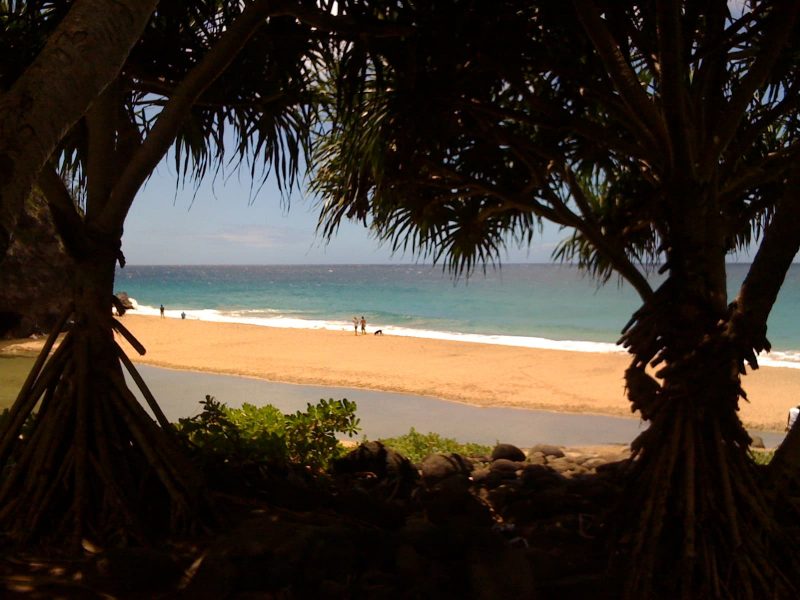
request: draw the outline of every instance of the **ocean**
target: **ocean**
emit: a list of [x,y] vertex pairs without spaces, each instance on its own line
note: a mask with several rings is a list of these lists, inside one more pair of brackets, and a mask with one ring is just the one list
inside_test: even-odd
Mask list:
[[[129,266],[117,271],[115,287],[137,301],[139,313],[156,315],[162,303],[168,317],[179,318],[182,312],[190,319],[295,328],[351,330],[353,316],[366,317],[368,331],[382,330],[384,334],[455,340],[480,343],[594,352],[623,352],[615,343],[624,325],[640,304],[634,289],[613,279],[602,286],[574,266],[549,264],[511,264],[455,280],[438,266],[420,265]],[[760,364],[800,369],[800,265],[795,265],[790,271],[768,322],[768,336],[773,346],[772,354],[760,357]],[[747,272],[748,265],[730,264],[729,269],[729,293],[732,298]]]

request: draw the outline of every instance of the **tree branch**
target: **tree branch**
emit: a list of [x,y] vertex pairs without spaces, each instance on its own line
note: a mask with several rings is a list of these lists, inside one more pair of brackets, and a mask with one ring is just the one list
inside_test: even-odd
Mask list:
[[800,158],[800,141],[787,148],[771,153],[757,162],[745,164],[737,171],[725,178],[726,183],[719,193],[719,203],[722,207],[732,200],[739,197],[753,186],[770,182],[783,178],[788,170],[795,166]]
[[64,135],[86,111],[92,101],[119,72],[131,49],[138,40],[158,0],[77,0],[38,56],[0,100],[0,257],[5,255],[24,202],[42,167]]
[[710,145],[703,159],[703,170],[706,171],[715,165],[719,156],[732,140],[756,91],[765,83],[792,31],[800,8],[800,2],[785,0],[774,5],[770,26],[763,34],[763,46],[755,62],[741,81],[716,125]]
[[644,276],[628,258],[623,245],[619,244],[619,238],[612,239],[605,235],[597,224],[592,211],[589,200],[586,196],[584,190],[575,177],[574,172],[567,165],[563,165],[562,172],[565,181],[584,218],[576,217],[578,223],[573,226],[587,237],[599,252],[609,260],[617,272],[634,287],[643,301],[647,301],[653,294],[652,288]]
[[80,258],[87,255],[89,246],[84,227],[84,222],[76,208],[72,197],[62,179],[51,164],[46,164],[40,172],[38,182],[40,188],[44,194],[55,225],[56,230],[62,241],[68,254],[74,258]]
[[258,0],[248,4],[230,28],[225,31],[219,40],[176,88],[148,135],[122,173],[113,190],[108,204],[96,221],[97,226],[104,230],[113,230],[121,227],[138,190],[163,157],[173,142],[192,105],[209,85],[224,71],[255,32],[261,27],[273,4],[268,0]]
[[[800,171],[796,167],[793,175],[787,182],[784,193],[766,230],[760,246],[746,277],[732,306],[733,310],[729,326],[729,334],[746,354],[752,354],[752,348],[757,352],[770,348],[766,338],[767,320],[792,261],[800,249],[800,203],[797,199],[800,195]],[[754,356],[748,360],[754,369],[758,366]]]
[[116,163],[115,140],[117,128],[115,125],[118,101],[116,86],[112,83],[95,101],[85,116],[88,132],[88,144],[86,178],[87,187],[86,210],[87,216],[98,214],[108,200],[114,181],[114,177],[117,173]]
[[739,161],[744,153],[751,148],[757,137],[768,128],[775,127],[781,116],[792,115],[800,105],[800,83],[796,82],[784,91],[782,99],[762,112],[755,112],[756,119],[745,126],[744,131],[731,142],[724,152],[725,163]]
[[712,126],[724,101],[724,80],[727,63],[727,53],[734,44],[735,32],[749,23],[754,15],[748,12],[726,29],[725,24],[729,12],[726,0],[716,0],[709,4],[708,11],[705,17],[705,30],[702,39],[703,43],[692,58],[692,63],[699,65],[693,77],[691,89],[692,104],[698,108],[698,129],[703,140],[712,138]]
[[686,90],[688,84],[687,63],[682,53],[683,43],[683,33],[680,20],[681,3],[675,0],[657,0],[657,22],[659,63],[661,68],[661,106],[665,115],[669,136],[669,163],[673,172],[694,173],[694,168],[696,151],[695,134],[694,129],[690,126],[688,101]]
[[642,87],[636,75],[630,67],[625,57],[600,16],[592,0],[573,0],[580,21],[598,53],[615,88],[628,108],[633,122],[638,122],[640,117],[648,135],[665,144],[669,142],[663,126],[663,122],[654,105]]

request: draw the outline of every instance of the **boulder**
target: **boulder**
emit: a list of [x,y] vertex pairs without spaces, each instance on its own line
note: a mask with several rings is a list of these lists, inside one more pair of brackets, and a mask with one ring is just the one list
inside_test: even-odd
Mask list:
[[549,459],[550,457],[559,458],[564,456],[563,450],[559,447],[554,445],[544,444],[537,444],[529,449],[528,456],[531,456],[538,452],[539,452],[543,455]]
[[513,461],[525,461],[525,453],[515,445],[504,443],[500,443],[495,446],[491,454],[491,458],[493,461],[499,459],[505,459]]
[[[341,458],[334,461],[332,465],[332,471],[339,475],[351,475],[362,478],[361,483],[365,482],[372,478],[371,487],[376,490],[381,487],[390,495],[402,498],[408,496],[414,488],[419,478],[419,473],[412,463],[402,455],[377,441],[371,441],[364,443]],[[364,479],[363,475],[369,475],[369,479]]]
[[524,462],[514,461],[502,458],[496,460],[491,463],[490,468],[491,472],[499,474],[506,478],[513,478],[517,476],[517,473],[524,469],[526,465]]
[[755,435],[751,435],[751,442],[750,447],[753,448],[757,448],[761,449],[765,448],[765,447],[763,439],[759,436]]
[[528,455],[527,459],[526,459],[528,463],[536,465],[545,465],[547,461],[543,453],[536,451],[538,452],[530,452]]
[[116,297],[120,300],[121,305],[127,310],[134,310],[138,308],[138,303],[125,292],[121,291],[116,293]]
[[462,456],[456,453],[446,454],[434,454],[430,455],[423,460],[420,466],[422,478],[426,485],[433,485],[451,476],[457,476],[468,478],[473,469],[472,463]]
[[547,466],[560,473],[564,474],[564,473],[577,471],[581,468],[576,462],[568,457],[563,456],[559,457],[548,458]]

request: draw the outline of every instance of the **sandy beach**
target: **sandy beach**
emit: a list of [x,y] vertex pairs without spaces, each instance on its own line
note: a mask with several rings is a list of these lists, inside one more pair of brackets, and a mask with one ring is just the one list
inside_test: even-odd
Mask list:
[[[627,355],[557,351],[394,336],[355,335],[350,331],[288,329],[142,316],[129,313],[121,321],[148,350],[141,357],[120,337],[120,341],[135,362],[174,369],[201,371],[259,378],[279,382],[347,387],[416,394],[482,406],[500,406],[632,417],[624,392],[623,373],[629,359]],[[787,409],[800,398],[800,370],[764,367],[746,377],[745,385],[750,401],[741,406],[741,417],[747,427],[758,429],[782,430]]]

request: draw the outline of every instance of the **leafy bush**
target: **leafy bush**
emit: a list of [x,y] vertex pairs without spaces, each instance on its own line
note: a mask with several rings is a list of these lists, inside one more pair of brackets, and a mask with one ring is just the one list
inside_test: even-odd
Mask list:
[[285,416],[285,438],[291,460],[320,467],[326,466],[333,458],[337,458],[343,449],[334,435],[338,432],[345,433],[351,438],[359,432],[359,419],[355,416],[356,404],[345,399],[338,401],[331,399],[321,399],[317,405],[308,404],[305,412],[298,411],[294,414]]
[[770,463],[774,455],[774,450],[753,450],[751,449],[750,453],[752,458],[756,464],[762,465],[766,465]]
[[431,453],[456,453],[466,456],[481,456],[491,454],[491,447],[474,443],[467,443],[463,444],[452,438],[445,438],[436,433],[421,434],[412,427],[408,433],[399,437],[379,440],[386,446],[398,452],[413,462],[418,463]]
[[344,433],[351,437],[358,432],[359,419],[355,417],[356,404],[347,400],[321,399],[317,405],[308,404],[306,412],[298,411],[294,414],[284,415],[276,407],[269,405],[258,407],[246,403],[240,408],[230,408],[208,395],[201,403],[203,411],[194,417],[180,419],[176,427],[181,437],[204,458],[216,461],[241,463],[250,462],[297,462],[320,468],[326,467],[331,460],[339,455],[342,449],[336,438],[336,433]]

